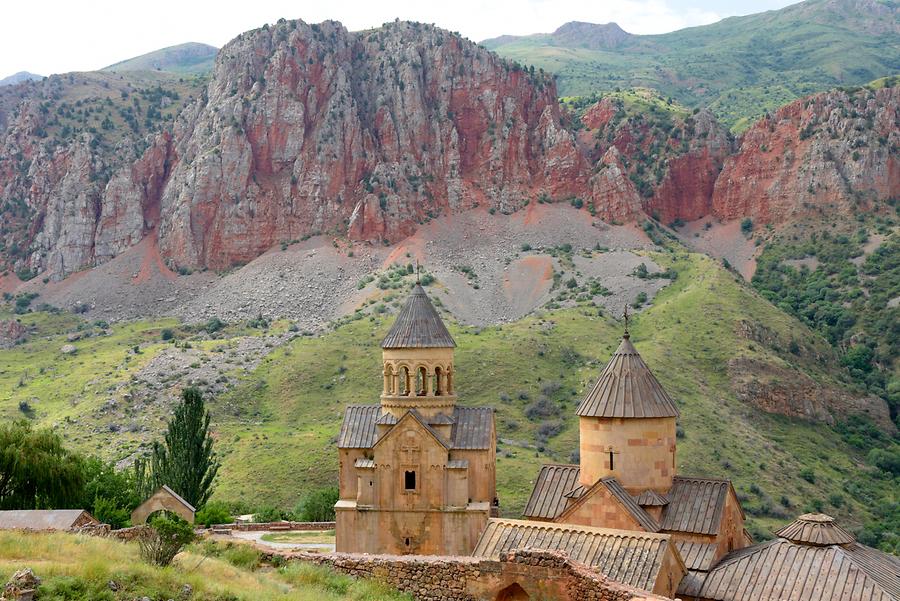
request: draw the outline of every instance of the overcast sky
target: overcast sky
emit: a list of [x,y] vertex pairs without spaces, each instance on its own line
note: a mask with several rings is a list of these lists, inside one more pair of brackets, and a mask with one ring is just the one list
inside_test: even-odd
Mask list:
[[433,23],[477,41],[504,34],[523,34],[551,31],[566,21],[576,20],[600,23],[615,21],[628,32],[642,34],[661,33],[717,21],[721,18],[780,8],[797,0],[499,0],[492,2],[469,0],[240,0],[197,1],[189,0],[155,0],[147,3],[130,0],[20,0],[4,3],[0,34],[0,77],[24,70],[43,75],[95,69],[160,48],[190,41],[201,42],[219,47],[243,31],[285,18],[317,22],[331,18],[343,22],[351,31],[372,27],[397,18]]

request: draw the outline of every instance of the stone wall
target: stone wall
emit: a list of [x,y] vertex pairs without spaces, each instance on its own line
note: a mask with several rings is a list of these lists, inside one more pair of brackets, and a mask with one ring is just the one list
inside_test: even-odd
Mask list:
[[335,522],[305,522],[282,521],[278,522],[256,523],[238,523],[214,525],[214,529],[227,529],[239,531],[265,531],[274,530],[307,531],[325,531],[335,529]]
[[269,557],[277,556],[285,560],[304,561],[327,566],[337,571],[358,577],[376,580],[413,595],[417,601],[494,601],[499,599],[577,601],[664,601],[668,599],[612,581],[580,564],[570,561],[564,553],[524,549],[505,554],[499,560],[457,556],[404,556],[345,554],[271,553]]

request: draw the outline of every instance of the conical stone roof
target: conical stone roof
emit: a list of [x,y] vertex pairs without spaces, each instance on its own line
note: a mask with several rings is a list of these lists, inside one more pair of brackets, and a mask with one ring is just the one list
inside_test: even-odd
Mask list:
[[423,348],[452,348],[457,346],[421,285],[417,283],[400,312],[390,330],[382,342],[382,349]]
[[795,543],[802,544],[820,546],[849,544],[855,541],[855,537],[838,525],[832,517],[821,513],[802,514],[795,520],[775,533],[778,536]]
[[676,417],[680,414],[673,400],[658,382],[642,359],[626,334],[621,343],[594,386],[583,399],[576,412],[579,417],[636,418]]

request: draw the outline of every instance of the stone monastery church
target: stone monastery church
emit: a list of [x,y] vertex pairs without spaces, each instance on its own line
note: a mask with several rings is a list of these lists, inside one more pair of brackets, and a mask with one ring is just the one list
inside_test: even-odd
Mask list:
[[[565,552],[569,558],[616,581],[659,595],[697,601],[853,600],[900,601],[900,559],[859,544],[828,515],[806,514],[776,533],[776,539],[755,545],[745,528],[742,507],[730,480],[678,475],[676,465],[676,405],[639,355],[626,328],[621,344],[577,409],[580,439],[579,465],[542,465],[521,520],[499,518],[495,468],[496,435],[493,409],[458,406],[455,390],[454,341],[422,287],[417,283],[383,342],[383,386],[380,405],[346,407],[338,442],[340,461],[340,498],[336,505],[336,551],[353,553],[470,556],[494,559],[521,549]],[[524,588],[515,599],[531,599]]]

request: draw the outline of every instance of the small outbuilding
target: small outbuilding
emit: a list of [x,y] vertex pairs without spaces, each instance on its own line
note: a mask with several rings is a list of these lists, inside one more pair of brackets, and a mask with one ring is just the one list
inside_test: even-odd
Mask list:
[[131,522],[133,526],[145,524],[149,516],[158,511],[167,511],[179,516],[190,523],[194,522],[196,509],[167,485],[163,485],[158,489],[145,501],[134,510],[131,515]]
[[10,510],[0,511],[0,530],[64,531],[68,531],[88,526],[96,526],[101,524],[90,513],[81,509],[72,509],[70,510]]

